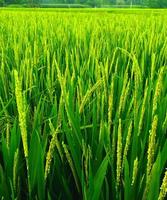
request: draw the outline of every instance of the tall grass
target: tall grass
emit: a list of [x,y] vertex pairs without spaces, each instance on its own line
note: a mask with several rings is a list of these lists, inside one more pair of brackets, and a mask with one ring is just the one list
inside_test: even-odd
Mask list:
[[83,12],[67,11],[56,12],[43,10],[36,12],[2,10],[0,14],[0,199],[83,199],[87,200],[110,199],[146,199],[150,200],[165,199],[167,192],[166,182],[167,152],[167,39],[167,14],[165,10],[159,12],[150,10],[134,13],[129,10],[122,13],[105,10],[94,12],[87,10]]

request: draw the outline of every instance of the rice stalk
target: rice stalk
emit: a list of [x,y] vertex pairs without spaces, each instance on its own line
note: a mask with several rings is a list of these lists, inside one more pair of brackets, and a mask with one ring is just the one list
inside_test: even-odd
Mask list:
[[59,142],[57,136],[59,130],[60,124],[56,129],[56,131],[54,128],[52,123],[51,122],[50,120],[49,125],[52,132],[52,137],[49,147],[49,149],[46,156],[45,172],[45,180],[47,179],[49,172],[50,174],[51,164],[52,160],[54,156],[54,152],[56,146],[58,150],[58,151],[62,161],[63,161],[63,156]]
[[16,98],[17,108],[19,115],[19,122],[21,133],[23,145],[24,153],[26,159],[28,156],[28,145],[27,136],[26,119],[26,113],[24,101],[23,99],[22,88],[21,82],[19,78],[18,73],[15,69],[14,71],[15,83],[15,94]]
[[133,186],[136,180],[138,171],[138,159],[137,157],[134,161],[133,170],[132,181],[131,185]]
[[116,177],[116,186],[117,192],[120,186],[121,177],[122,161],[122,126],[121,119],[119,119],[118,133],[117,146],[117,162]]
[[152,115],[153,117],[157,109],[158,103],[161,93],[161,91],[163,87],[162,83],[164,71],[166,71],[164,69],[166,68],[162,67],[160,70],[158,77],[157,83],[156,84],[155,91],[153,99],[153,104]]
[[76,185],[78,191],[79,193],[80,189],[77,176],[73,162],[70,154],[66,144],[63,142],[62,143],[62,144],[65,154],[66,157],[72,172]]
[[164,200],[166,198],[167,192],[167,171],[166,171],[163,179],[162,184],[160,188],[160,191],[159,195],[158,200]]
[[17,149],[14,155],[13,170],[13,183],[14,191],[17,192],[17,178],[18,174],[19,162],[19,149]]
[[123,155],[122,168],[124,167],[125,159],[127,158],[129,147],[131,141],[132,127],[132,122],[131,120],[129,127],[128,126],[128,131],[125,144]]

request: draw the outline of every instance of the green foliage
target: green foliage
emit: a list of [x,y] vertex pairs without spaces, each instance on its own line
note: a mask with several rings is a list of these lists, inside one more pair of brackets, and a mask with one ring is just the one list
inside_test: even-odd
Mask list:
[[167,7],[167,1],[165,0],[144,0],[143,3],[145,5],[149,7],[158,8],[160,8]]
[[79,4],[40,4],[40,6],[38,7],[45,8],[89,8],[90,6],[89,5]]
[[0,6],[3,6],[5,2],[3,1],[5,0],[0,0]]
[[167,143],[166,139],[167,123],[167,47],[166,39],[167,24],[163,22],[167,20],[166,10],[135,10],[93,9],[66,9],[2,9],[0,17],[0,162],[0,199],[62,199],[106,200],[113,199],[118,200],[141,199],[150,200],[165,199],[166,191]]

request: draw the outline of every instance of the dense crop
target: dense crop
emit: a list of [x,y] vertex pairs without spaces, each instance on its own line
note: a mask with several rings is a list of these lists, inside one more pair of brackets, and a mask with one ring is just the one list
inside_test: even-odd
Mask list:
[[123,199],[127,200],[146,199],[151,200],[164,199],[167,192],[167,173],[165,169],[167,165],[167,33],[167,16],[166,11],[129,12],[120,13],[111,11],[91,12],[86,11],[81,13],[73,11],[68,12],[24,11],[9,11],[5,10],[0,12],[0,199],[75,199],[96,200]]

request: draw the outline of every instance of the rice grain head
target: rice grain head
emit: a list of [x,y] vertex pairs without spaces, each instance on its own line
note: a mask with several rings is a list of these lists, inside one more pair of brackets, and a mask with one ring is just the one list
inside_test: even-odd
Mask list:
[[159,195],[158,200],[164,200],[166,198],[167,192],[167,170],[166,170],[162,183],[161,188],[160,186],[160,191]]
[[22,140],[23,144],[24,154],[27,159],[28,156],[28,144],[27,137],[26,120],[26,114],[24,102],[22,91],[22,87],[21,82],[19,79],[18,73],[15,69],[14,71],[15,85],[15,94],[16,98],[17,108],[19,115],[19,123],[21,132]]

